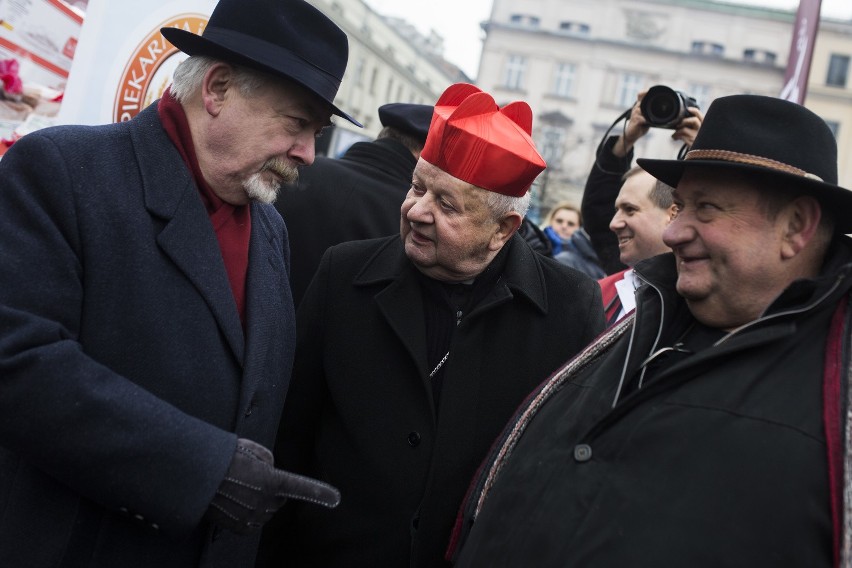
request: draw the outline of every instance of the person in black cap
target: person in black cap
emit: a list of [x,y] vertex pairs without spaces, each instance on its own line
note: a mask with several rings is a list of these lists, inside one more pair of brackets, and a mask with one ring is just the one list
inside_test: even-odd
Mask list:
[[852,192],[837,185],[837,150],[833,134],[820,117],[795,103],[757,95],[735,95],[714,100],[685,160],[638,160],[639,166],[672,187],[678,213],[662,234],[672,252],[645,260],[634,266],[644,282],[636,293],[636,309],[541,386],[508,424],[471,486],[450,554],[460,553],[456,567],[487,566],[849,566],[851,448],[848,442],[852,272],[852,213]]
[[433,110],[432,105],[392,103],[379,107],[378,112],[383,128],[375,141],[354,143],[340,159],[318,157],[312,166],[301,171],[298,182],[283,187],[275,206],[285,221],[291,241],[291,265],[290,280],[294,301],[297,307],[320,262],[322,255],[328,247],[347,241],[386,236],[399,233],[400,208],[411,183],[413,170],[425,142]]
[[173,85],[162,98],[128,122],[95,127],[65,126],[40,130],[18,141],[0,162],[0,264],[0,535],[0,567],[244,567],[253,565],[261,526],[288,496],[334,507],[339,493],[330,486],[273,469],[271,452],[294,354],[294,311],[288,283],[288,240],[283,221],[271,205],[279,184],[313,161],[315,137],[334,115],[356,122],[333,103],[349,55],[346,35],[318,10],[302,0],[220,0],[201,36],[177,29],[162,29],[166,38],[191,56],[177,68]]

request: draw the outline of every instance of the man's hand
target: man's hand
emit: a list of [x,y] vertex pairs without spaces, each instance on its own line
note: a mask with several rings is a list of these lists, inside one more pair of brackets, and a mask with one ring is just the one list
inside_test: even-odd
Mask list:
[[703,121],[703,113],[696,107],[688,107],[689,117],[684,118],[677,126],[671,137],[675,140],[679,140],[691,148],[697,135],[699,129]]
[[612,154],[619,158],[624,158],[632,149],[638,139],[647,134],[650,128],[641,112],[640,105],[647,91],[647,90],[638,93],[636,102],[633,106],[629,117],[622,133],[612,148]]
[[332,508],[339,504],[340,494],[334,487],[316,480],[273,468],[273,455],[268,449],[250,440],[240,438],[237,442],[235,453],[228,470],[207,511],[206,518],[215,525],[239,534],[246,534],[261,527],[290,498],[302,500]]

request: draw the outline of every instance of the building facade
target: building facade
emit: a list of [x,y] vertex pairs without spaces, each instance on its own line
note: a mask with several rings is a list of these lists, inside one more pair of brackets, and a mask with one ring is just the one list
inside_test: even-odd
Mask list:
[[[623,121],[610,130],[615,120],[634,103],[639,92],[655,85],[666,85],[696,99],[702,110],[715,98],[737,92],[777,96],[781,91],[790,45],[795,12],[702,0],[494,0],[491,17],[483,26],[486,34],[477,83],[484,89],[495,93],[501,103],[523,98],[535,109],[534,137],[549,166],[536,183],[535,195],[541,212],[562,198],[580,202],[583,186],[601,139],[623,125]],[[840,181],[852,188],[852,87],[849,80],[849,60],[852,55],[852,22],[822,21],[815,50],[806,105],[819,114],[835,129],[840,149]],[[636,156],[673,159],[682,147],[670,139],[672,131],[656,127],[637,144]]]
[[449,84],[461,81],[471,82],[458,68],[443,59],[443,39],[433,31],[427,38],[406,22],[386,18],[377,13],[361,0],[308,0],[315,6],[332,19],[349,37],[349,62],[335,102],[363,124],[365,128],[359,129],[344,121],[336,121],[330,136],[324,136],[318,144],[318,152],[333,156],[338,155],[355,141],[374,138],[381,129],[377,111],[379,106],[392,102],[433,104]]

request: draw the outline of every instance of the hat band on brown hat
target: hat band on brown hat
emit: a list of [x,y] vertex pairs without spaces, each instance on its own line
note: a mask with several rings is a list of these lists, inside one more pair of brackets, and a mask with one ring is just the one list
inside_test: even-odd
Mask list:
[[707,159],[712,160],[719,160],[746,164],[768,168],[785,173],[819,181],[824,181],[821,177],[790,165],[768,158],[726,150],[702,149],[697,150],[692,150],[687,153],[685,160]]

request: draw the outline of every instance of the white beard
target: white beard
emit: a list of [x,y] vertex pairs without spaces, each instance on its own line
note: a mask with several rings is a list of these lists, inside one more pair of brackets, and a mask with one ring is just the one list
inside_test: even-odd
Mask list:
[[274,203],[277,197],[281,184],[277,181],[266,181],[262,174],[267,170],[271,170],[281,177],[283,183],[295,183],[298,179],[298,170],[296,166],[289,165],[276,160],[271,160],[264,165],[260,172],[251,175],[248,179],[243,182],[243,187],[250,200],[268,204]]
[[258,201],[267,204],[271,204],[275,202],[281,185],[277,181],[269,182],[263,179],[262,173],[255,173],[242,183],[248,197],[252,201]]

